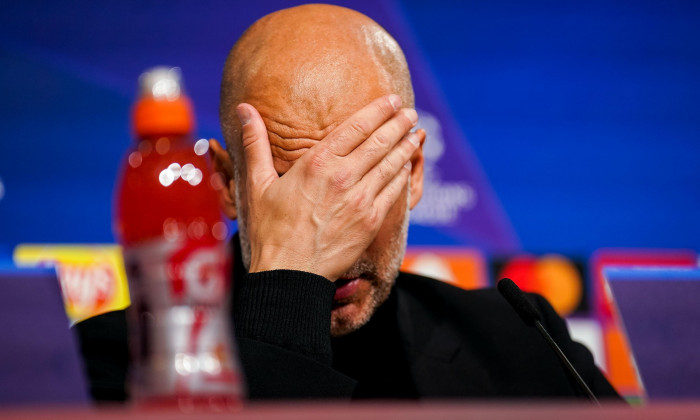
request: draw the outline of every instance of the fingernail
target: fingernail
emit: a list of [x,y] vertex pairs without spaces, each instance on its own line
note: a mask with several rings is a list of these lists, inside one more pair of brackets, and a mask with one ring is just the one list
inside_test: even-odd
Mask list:
[[408,169],[410,171],[412,168],[412,164],[410,160],[409,161],[408,160],[404,166],[404,168]]
[[415,109],[406,109],[406,115],[415,127],[416,123],[417,125],[418,119],[418,115]]
[[420,139],[417,133],[413,132],[407,136],[408,141],[410,141],[414,146],[418,147],[420,142]]
[[402,103],[401,99],[398,95],[392,94],[388,98],[394,109],[394,111],[396,111],[400,108]]
[[236,112],[242,126],[244,126],[249,123],[251,115],[250,116],[250,111],[245,107],[238,106],[236,109]]

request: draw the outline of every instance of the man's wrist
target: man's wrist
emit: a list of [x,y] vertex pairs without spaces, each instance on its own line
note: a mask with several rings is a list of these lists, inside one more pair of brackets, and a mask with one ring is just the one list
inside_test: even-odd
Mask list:
[[278,249],[267,246],[264,251],[253,252],[251,258],[251,264],[248,273],[258,273],[279,270],[283,270],[303,272],[313,274],[322,277],[332,282],[336,280],[327,271],[322,269],[322,265],[302,253],[286,249]]

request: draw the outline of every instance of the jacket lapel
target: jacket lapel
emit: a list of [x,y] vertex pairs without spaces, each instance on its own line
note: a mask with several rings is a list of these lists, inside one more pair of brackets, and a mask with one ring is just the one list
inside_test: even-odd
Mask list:
[[468,342],[468,335],[458,330],[441,307],[431,305],[398,288],[398,323],[415,385],[420,397],[487,397],[493,394],[493,386],[486,371],[480,362],[480,358],[472,349]]

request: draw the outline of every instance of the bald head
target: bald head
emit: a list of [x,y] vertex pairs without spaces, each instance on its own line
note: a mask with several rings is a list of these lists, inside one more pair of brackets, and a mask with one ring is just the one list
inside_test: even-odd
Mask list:
[[390,93],[399,93],[405,106],[413,107],[413,92],[405,59],[396,41],[381,27],[367,16],[346,8],[328,5],[305,5],[279,11],[266,16],[254,23],[242,36],[231,51],[225,65],[221,90],[220,118],[226,142],[235,160],[240,139],[240,129],[234,108],[241,102],[249,103],[257,108],[265,120],[272,143],[278,143],[284,153],[276,155],[275,163],[284,171],[285,162],[292,162],[315,141],[319,140],[340,122],[375,98]]

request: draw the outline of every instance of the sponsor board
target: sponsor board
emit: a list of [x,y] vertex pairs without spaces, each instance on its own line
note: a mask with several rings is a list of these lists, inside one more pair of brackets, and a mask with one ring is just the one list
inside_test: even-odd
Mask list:
[[116,245],[66,245],[22,244],[15,247],[13,259],[17,266],[55,267],[58,275],[66,312],[72,324],[102,313],[123,309],[129,306],[130,301],[121,248]]

